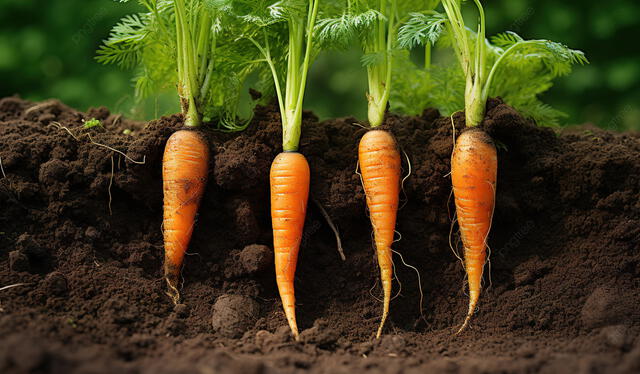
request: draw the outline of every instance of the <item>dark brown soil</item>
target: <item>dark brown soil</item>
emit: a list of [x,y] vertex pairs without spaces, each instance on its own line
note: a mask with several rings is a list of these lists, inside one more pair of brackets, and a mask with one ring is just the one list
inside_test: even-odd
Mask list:
[[[174,307],[165,293],[161,272],[162,234],[161,157],[165,140],[182,125],[179,114],[144,124],[130,122],[101,107],[82,114],[58,102],[32,103],[13,97],[0,99],[0,373],[356,373],[554,373],[632,373],[640,370],[640,135],[618,134],[583,126],[559,132],[535,126],[495,99],[489,103],[485,128],[498,144],[500,164],[495,218],[489,242],[492,249],[490,274],[471,328],[456,338],[453,333],[467,312],[463,268],[448,245],[451,209],[449,163],[452,146],[452,121],[429,109],[420,117],[391,117],[387,120],[411,163],[397,227],[402,236],[394,249],[418,270],[424,295],[422,318],[417,273],[394,256],[398,279],[390,318],[382,340],[373,339],[381,311],[379,282],[362,188],[356,170],[356,143],[365,130],[351,118],[321,122],[306,112],[301,148],[312,168],[311,197],[325,208],[341,232],[347,261],[341,261],[332,232],[315,204],[310,202],[296,280],[302,343],[292,342],[277,295],[269,246],[271,238],[268,199],[268,168],[280,145],[279,114],[271,108],[259,107],[250,129],[238,135],[207,132],[212,151],[211,174],[184,269],[183,304]],[[82,119],[101,119],[103,126],[82,130]],[[129,159],[95,142],[123,151]],[[456,115],[456,126],[460,131],[462,116]]]

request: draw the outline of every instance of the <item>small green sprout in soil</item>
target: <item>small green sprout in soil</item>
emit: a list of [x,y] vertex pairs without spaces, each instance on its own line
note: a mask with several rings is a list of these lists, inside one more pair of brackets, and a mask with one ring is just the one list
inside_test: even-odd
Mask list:
[[97,119],[93,118],[87,121],[84,121],[83,126],[84,129],[90,129],[96,127],[103,127],[101,121]]

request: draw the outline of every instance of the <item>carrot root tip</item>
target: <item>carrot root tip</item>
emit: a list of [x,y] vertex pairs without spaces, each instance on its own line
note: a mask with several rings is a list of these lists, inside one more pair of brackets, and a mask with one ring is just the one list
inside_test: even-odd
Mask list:
[[377,331],[376,335],[376,339],[380,339],[387,317],[386,315],[383,315],[382,319]]
[[469,315],[467,315],[463,323],[456,333],[453,335],[457,335],[456,336],[462,333],[468,326],[472,316],[470,313]]
[[165,277],[167,285],[167,290],[165,293],[170,297],[174,304],[175,305],[179,304],[180,302],[180,293],[178,289],[178,281],[177,277],[172,274],[165,275]]

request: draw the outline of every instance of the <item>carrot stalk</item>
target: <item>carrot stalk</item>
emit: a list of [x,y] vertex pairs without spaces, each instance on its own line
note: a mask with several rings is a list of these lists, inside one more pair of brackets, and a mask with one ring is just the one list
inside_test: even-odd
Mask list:
[[465,320],[457,333],[463,332],[473,315],[479,299],[484,265],[487,258],[487,238],[490,231],[495,202],[497,171],[497,154],[495,145],[488,134],[477,127],[473,127],[462,133],[458,138],[452,155],[451,168],[452,181],[458,222],[464,247],[464,265],[468,280],[469,292],[469,308]]
[[164,208],[163,230],[165,251],[164,270],[164,275],[168,288],[167,293],[176,305],[180,299],[180,294],[178,289],[181,266],[191,238],[199,205],[205,188],[208,170],[209,154],[207,141],[198,132],[191,130],[180,130],[171,135],[166,145],[163,160],[163,171]]
[[274,241],[276,279],[285,314],[295,339],[299,340],[299,335],[295,313],[294,279],[299,249],[302,237],[309,191],[310,169],[305,157],[297,152],[282,152],[273,161],[270,172],[271,212]]
[[383,303],[383,312],[381,321],[375,338],[380,338],[386,320],[388,316],[391,298],[393,270],[391,245],[393,244],[399,197],[401,166],[400,154],[395,139],[389,132],[382,130],[371,130],[362,137],[359,146],[359,161],[367,203],[370,213],[370,217],[373,228],[378,262],[380,269],[384,296]]

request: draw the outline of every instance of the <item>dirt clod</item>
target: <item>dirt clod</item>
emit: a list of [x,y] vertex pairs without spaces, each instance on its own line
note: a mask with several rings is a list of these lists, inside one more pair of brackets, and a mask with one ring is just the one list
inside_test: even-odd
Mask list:
[[[602,286],[595,289],[587,299],[582,309],[581,316],[582,321],[586,327],[593,328],[623,322],[628,322],[630,319],[637,318],[639,314],[636,309],[624,301],[625,295],[622,290],[617,290],[612,287]],[[636,300],[638,300],[638,295],[632,298]]]
[[632,336],[629,330],[629,326],[623,325],[615,325],[602,328],[600,333],[603,338],[607,344],[614,348],[623,349],[629,345],[632,340]]
[[406,340],[402,336],[396,335],[385,335],[382,339],[380,344],[386,351],[394,353],[398,353],[404,350],[406,344]]
[[46,276],[43,282],[43,288],[47,291],[52,295],[57,296],[62,296],[66,294],[68,290],[68,282],[66,277],[62,273],[58,272],[52,272]]
[[239,338],[249,329],[254,326],[259,314],[260,308],[259,304],[254,300],[246,296],[226,294],[218,297],[212,308],[212,323],[213,331],[229,338]]
[[245,247],[240,253],[239,258],[247,274],[256,274],[264,271],[271,267],[273,260],[273,251],[268,246],[255,244]]
[[307,343],[314,344],[320,347],[326,348],[331,346],[336,343],[340,336],[340,332],[336,329],[329,328],[328,320],[320,319],[316,320],[311,328],[304,330],[300,333],[300,337],[301,341]]

